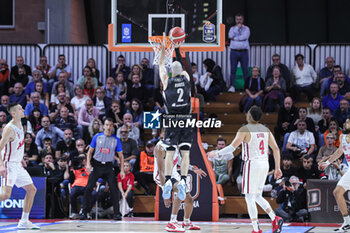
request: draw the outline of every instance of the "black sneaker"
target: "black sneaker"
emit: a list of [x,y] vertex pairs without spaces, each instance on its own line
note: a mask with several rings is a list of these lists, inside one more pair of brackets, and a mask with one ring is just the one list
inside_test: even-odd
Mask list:
[[88,219],[87,215],[82,213],[82,214],[79,215],[79,219],[82,220],[87,220]]
[[115,214],[113,218],[115,220],[119,220],[117,221],[122,220],[122,218],[120,214]]

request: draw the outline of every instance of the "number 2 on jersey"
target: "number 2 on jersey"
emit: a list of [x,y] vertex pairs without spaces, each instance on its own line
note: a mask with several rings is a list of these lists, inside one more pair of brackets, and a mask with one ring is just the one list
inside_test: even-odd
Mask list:
[[178,95],[179,94],[177,102],[183,102],[184,101],[183,97],[184,91],[182,88],[178,88],[177,91]]
[[261,154],[264,154],[264,142],[262,139],[261,142],[259,144],[259,150],[261,150]]

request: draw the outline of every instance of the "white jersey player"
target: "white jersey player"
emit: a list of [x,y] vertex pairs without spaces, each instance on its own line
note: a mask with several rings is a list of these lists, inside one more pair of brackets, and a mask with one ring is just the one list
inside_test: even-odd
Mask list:
[[[344,221],[340,228],[333,230],[339,232],[346,232],[350,231],[350,219],[344,195],[346,191],[350,190],[350,168],[341,178],[338,183],[333,193],[335,197],[339,207],[341,213],[342,213]],[[346,159],[349,165],[350,161],[350,120],[348,117],[344,125],[345,131],[340,137],[340,144],[337,150],[332,154],[328,160],[324,162],[322,161],[319,162],[319,170],[323,171],[327,167],[334,162],[344,153]]]
[[18,229],[39,229],[39,227],[32,224],[29,220],[29,214],[32,206],[36,191],[36,189],[30,176],[23,166],[24,164],[23,160],[24,150],[24,134],[23,127],[20,119],[24,117],[24,111],[21,105],[15,103],[9,105],[9,112],[13,118],[6,126],[3,131],[1,140],[0,141],[0,148],[1,156],[0,165],[1,187],[0,202],[10,198],[13,186],[16,185],[18,188],[23,187],[26,191],[26,196],[24,200],[22,216],[18,224]]
[[244,161],[244,165],[242,185],[242,192],[245,196],[249,215],[251,219],[253,227],[253,233],[262,233],[262,230],[259,229],[257,216],[258,214],[256,204],[257,203],[261,206],[264,211],[268,214],[272,221],[272,233],[280,233],[283,223],[283,219],[275,215],[275,214],[270,205],[262,196],[262,192],[269,168],[268,157],[268,147],[270,146],[273,151],[275,162],[275,168],[274,173],[275,179],[279,179],[282,175],[280,168],[280,152],[272,133],[263,125],[258,123],[262,116],[262,112],[260,108],[253,105],[247,114],[247,120],[248,124],[240,128],[237,133],[235,138],[230,145],[216,152],[207,152],[208,156],[212,158],[218,155],[233,153],[238,146],[242,145],[242,157]]

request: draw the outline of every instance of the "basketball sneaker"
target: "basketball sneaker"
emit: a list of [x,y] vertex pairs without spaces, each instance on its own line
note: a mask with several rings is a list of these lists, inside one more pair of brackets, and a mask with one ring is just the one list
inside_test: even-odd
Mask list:
[[163,199],[170,199],[172,190],[172,186],[173,186],[171,181],[170,179],[164,184],[163,189],[163,193],[162,195]]
[[342,223],[344,224],[339,228],[334,230],[336,232],[340,232],[338,233],[343,232],[349,232],[350,228],[350,224],[346,223]]
[[32,222],[28,220],[26,221],[24,221],[20,220],[17,227],[19,229],[24,229],[31,230],[29,229],[36,230],[40,230],[40,227],[36,225],[32,224]]
[[272,233],[280,233],[282,229],[283,223],[284,222],[283,218],[282,218],[278,216],[276,216],[274,220],[272,222]]
[[184,222],[183,221],[182,227],[186,230],[200,230],[200,227],[196,225],[191,222],[187,223],[187,224]]
[[185,229],[180,226],[177,222],[169,222],[165,228],[166,231],[171,232],[185,232]]
[[178,193],[178,197],[181,201],[185,200],[186,196],[186,184],[184,180],[185,179],[181,179],[181,180],[177,185]]

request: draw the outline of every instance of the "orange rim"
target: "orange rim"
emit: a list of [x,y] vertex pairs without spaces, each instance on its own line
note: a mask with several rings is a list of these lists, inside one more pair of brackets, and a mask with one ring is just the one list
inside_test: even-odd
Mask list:
[[[152,37],[148,37],[149,41],[149,42],[161,44],[163,40],[163,36],[150,36]],[[168,49],[171,45],[172,43],[168,36],[166,36],[166,41],[167,39],[166,47],[164,48]]]

